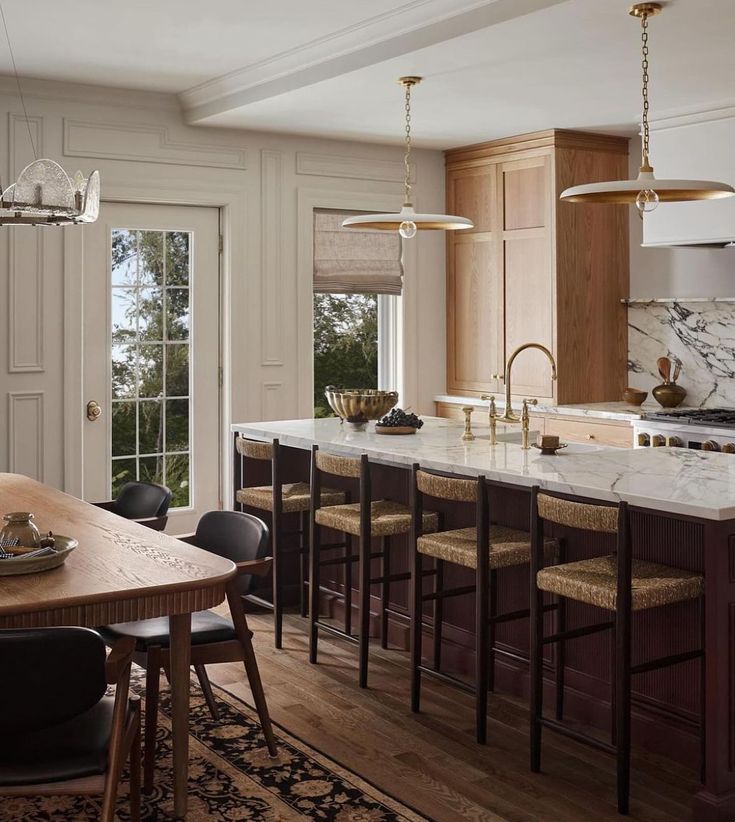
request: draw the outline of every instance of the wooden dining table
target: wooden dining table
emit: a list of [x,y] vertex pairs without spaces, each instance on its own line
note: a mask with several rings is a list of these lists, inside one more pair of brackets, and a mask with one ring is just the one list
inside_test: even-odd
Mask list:
[[170,623],[170,677],[172,708],[174,815],[183,820],[187,806],[191,612],[209,609],[224,601],[226,582],[235,574],[235,565],[228,560],[132,522],[27,477],[0,472],[0,514],[13,511],[30,511],[42,533],[50,532],[75,538],[80,543],[59,568],[31,575],[0,576],[0,628],[27,628],[66,625],[91,627],[168,615]]

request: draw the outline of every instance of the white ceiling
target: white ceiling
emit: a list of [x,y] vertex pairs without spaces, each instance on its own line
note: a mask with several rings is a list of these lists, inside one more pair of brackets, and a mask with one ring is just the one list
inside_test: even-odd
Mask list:
[[[282,0],[267,4],[245,0],[145,0],[110,3],[97,0],[29,0],[3,4],[19,70],[23,76],[177,93],[189,123],[395,142],[402,138],[402,95],[394,80],[402,74],[421,74],[427,79],[414,92],[414,132],[416,145],[444,148],[549,127],[590,128],[631,133],[640,115],[639,23],[627,15],[629,0],[375,0]],[[651,21],[651,98],[653,118],[735,103],[734,0],[670,0],[664,13]],[[0,73],[11,73],[7,49],[0,41]]]

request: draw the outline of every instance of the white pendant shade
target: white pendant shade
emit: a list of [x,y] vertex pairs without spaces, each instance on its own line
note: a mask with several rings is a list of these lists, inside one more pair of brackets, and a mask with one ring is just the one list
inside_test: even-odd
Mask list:
[[735,195],[735,189],[727,183],[713,181],[678,179],[657,179],[652,172],[641,172],[636,179],[600,182],[570,187],[562,192],[560,199],[572,202],[615,203],[634,204],[642,190],[654,190],[661,202],[675,202],[724,198]]
[[343,220],[342,227],[358,227],[397,231],[402,223],[413,222],[418,230],[461,230],[473,228],[473,223],[468,219],[463,217],[443,214],[426,214],[416,213],[412,206],[404,206],[400,212],[394,213],[356,215]]

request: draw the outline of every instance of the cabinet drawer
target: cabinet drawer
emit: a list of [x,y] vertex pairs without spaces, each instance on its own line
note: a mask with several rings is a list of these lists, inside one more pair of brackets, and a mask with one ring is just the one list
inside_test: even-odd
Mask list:
[[633,447],[633,427],[627,423],[621,423],[591,422],[587,420],[579,420],[575,418],[564,418],[553,415],[547,415],[545,423],[545,434],[557,434],[562,441],[567,440],[574,442],[629,448]]

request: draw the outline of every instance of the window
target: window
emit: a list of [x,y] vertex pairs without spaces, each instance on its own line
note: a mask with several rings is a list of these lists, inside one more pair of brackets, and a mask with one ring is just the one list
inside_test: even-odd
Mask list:
[[314,417],[334,416],[324,396],[325,386],[400,389],[400,304],[402,285],[401,243],[397,233],[370,230],[341,229],[341,222],[345,217],[359,212],[316,209],[314,215]]
[[190,506],[191,359],[190,354],[190,237],[189,232],[112,229],[111,331],[112,339],[112,442],[111,481],[113,497],[125,481],[136,480],[164,483],[173,490],[172,507]]

